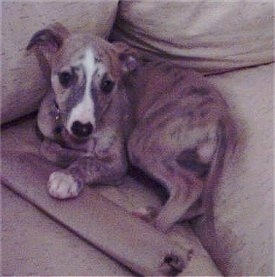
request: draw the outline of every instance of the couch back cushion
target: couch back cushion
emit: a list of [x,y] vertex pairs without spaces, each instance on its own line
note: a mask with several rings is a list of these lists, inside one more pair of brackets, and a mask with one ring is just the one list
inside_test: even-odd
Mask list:
[[272,18],[273,12],[272,1],[267,2],[259,1],[252,2],[244,1],[217,2],[209,1],[131,1],[123,0],[120,4],[118,20],[112,36],[116,40],[123,40],[135,47],[145,50],[206,73],[222,72],[238,68],[268,63],[272,61],[272,42],[273,34],[272,27],[273,23]]
[[59,22],[72,31],[92,32],[103,37],[107,37],[113,25],[117,9],[117,1],[103,1],[61,2],[57,1],[47,2],[24,2],[5,1],[2,5],[2,50],[3,48],[2,59],[2,101],[1,122],[4,123],[33,111],[37,108],[41,99],[48,88],[48,83],[44,78],[34,54],[28,55],[25,49],[32,35],[37,31],[55,22]]

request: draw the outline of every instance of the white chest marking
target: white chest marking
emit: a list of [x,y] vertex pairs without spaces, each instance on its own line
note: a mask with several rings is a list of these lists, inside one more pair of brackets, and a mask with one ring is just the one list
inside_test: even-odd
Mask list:
[[71,111],[67,126],[67,128],[69,132],[72,125],[74,121],[79,121],[84,124],[88,123],[92,123],[95,127],[95,109],[94,102],[91,95],[92,77],[94,73],[96,70],[95,59],[92,51],[90,48],[86,50],[84,59],[80,60],[76,65],[80,66],[83,68],[86,79],[86,84],[83,98],[82,99]]

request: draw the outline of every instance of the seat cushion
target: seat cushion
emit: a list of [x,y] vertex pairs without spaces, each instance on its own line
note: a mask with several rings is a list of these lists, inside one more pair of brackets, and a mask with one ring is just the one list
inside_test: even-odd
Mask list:
[[272,276],[273,258],[273,187],[272,163],[273,143],[272,123],[273,117],[272,109],[273,97],[273,64],[262,66],[209,77],[209,80],[219,88],[226,98],[231,107],[238,126],[239,136],[238,144],[233,157],[227,164],[220,185],[216,190],[215,205],[215,220],[220,244],[228,259],[228,263],[223,265],[223,272],[231,276]]
[[95,248],[94,248],[71,232],[42,213],[31,204],[9,190],[3,186],[2,193],[3,206],[2,213],[2,261],[2,269],[1,273],[6,276],[74,276],[133,276],[128,270]]

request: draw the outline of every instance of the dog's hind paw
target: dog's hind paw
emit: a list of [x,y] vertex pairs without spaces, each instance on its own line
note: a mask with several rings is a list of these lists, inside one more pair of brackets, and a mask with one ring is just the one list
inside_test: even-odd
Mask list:
[[51,196],[55,198],[62,199],[74,198],[75,197],[79,194],[82,188],[82,186],[75,181],[72,175],[59,171],[56,171],[51,174],[49,178],[48,185],[48,191]]
[[132,215],[145,221],[150,223],[151,222],[155,219],[159,212],[159,208],[155,207],[147,206],[149,207],[144,207],[139,209],[132,212]]
[[166,256],[160,268],[161,273],[165,275],[166,276],[175,276],[182,272],[182,271],[185,267],[185,262],[183,259],[176,255],[171,254]]

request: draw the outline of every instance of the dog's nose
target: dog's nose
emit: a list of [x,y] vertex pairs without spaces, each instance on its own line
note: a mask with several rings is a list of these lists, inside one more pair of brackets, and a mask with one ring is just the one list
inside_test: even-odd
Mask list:
[[93,129],[93,125],[90,123],[88,123],[84,124],[79,121],[74,121],[72,125],[71,130],[74,135],[80,138],[85,138],[87,137],[92,133]]

